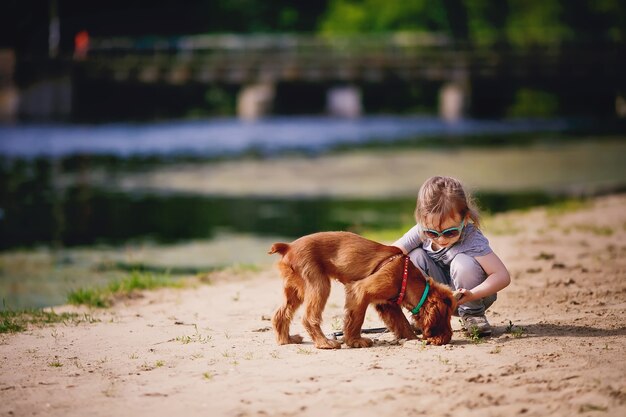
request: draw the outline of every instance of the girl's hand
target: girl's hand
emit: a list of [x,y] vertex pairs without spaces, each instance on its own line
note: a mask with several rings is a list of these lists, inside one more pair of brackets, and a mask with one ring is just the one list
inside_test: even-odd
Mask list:
[[474,295],[470,290],[463,288],[461,288],[454,291],[454,295],[457,300],[458,305],[459,304],[463,304],[474,300]]

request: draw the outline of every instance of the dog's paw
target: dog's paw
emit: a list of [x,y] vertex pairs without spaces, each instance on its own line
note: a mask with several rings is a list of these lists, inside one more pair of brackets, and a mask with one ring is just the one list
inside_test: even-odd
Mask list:
[[326,339],[324,340],[319,342],[315,342],[315,347],[319,349],[340,349],[341,347],[341,342],[334,340]]
[[373,345],[373,341],[371,339],[367,338],[359,338],[350,341],[346,341],[347,346],[351,347],[352,348],[363,348],[370,347]]
[[437,336],[433,337],[430,337],[422,339],[425,340],[427,344],[429,344],[439,346],[444,345],[449,343],[451,339],[451,337],[441,336]]
[[277,341],[279,345],[296,344],[301,344],[303,340],[303,337],[297,334],[295,335],[289,335],[286,337],[279,337],[278,336]]

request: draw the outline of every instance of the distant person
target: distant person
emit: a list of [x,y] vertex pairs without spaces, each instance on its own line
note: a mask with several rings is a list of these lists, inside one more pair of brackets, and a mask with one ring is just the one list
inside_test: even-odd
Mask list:
[[393,244],[410,256],[411,261],[427,275],[452,288],[459,299],[458,313],[461,318],[464,328],[468,333],[489,336],[493,331],[484,313],[496,299],[498,292],[510,284],[509,272],[498,256],[490,248],[489,243],[480,230],[480,217],[477,209],[459,181],[453,178],[436,176],[424,182],[419,191],[415,213],[417,224]]
[[85,59],[87,55],[89,48],[90,40],[88,32],[85,30],[81,30],[75,35],[74,42],[75,46],[74,51],[74,59],[81,60]]

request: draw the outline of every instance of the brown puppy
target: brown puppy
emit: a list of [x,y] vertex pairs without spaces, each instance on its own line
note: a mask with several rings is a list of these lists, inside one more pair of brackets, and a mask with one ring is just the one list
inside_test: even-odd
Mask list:
[[[368,347],[372,345],[371,339],[361,337],[361,329],[368,305],[374,304],[380,316],[386,325],[398,338],[415,339],[416,335],[402,311],[401,306],[413,311],[412,316],[417,327],[422,330],[424,340],[431,344],[440,345],[448,343],[452,336],[450,321],[452,313],[456,307],[456,301],[450,289],[427,278],[404,256],[399,248],[378,243],[349,232],[322,232],[302,237],[291,243],[275,243],[268,253],[279,253],[283,256],[278,265],[284,282],[284,303],[275,313],[272,320],[278,344],[302,343],[302,336],[289,334],[290,323],[297,308],[304,303],[305,307],[303,324],[317,348],[328,349],[341,348],[340,342],[326,338],[321,329],[322,314],[329,296],[331,287],[330,279],[334,278],[345,285],[344,341],[348,347]],[[429,290],[418,311],[417,307],[427,286]],[[404,274],[407,290],[401,295]]]

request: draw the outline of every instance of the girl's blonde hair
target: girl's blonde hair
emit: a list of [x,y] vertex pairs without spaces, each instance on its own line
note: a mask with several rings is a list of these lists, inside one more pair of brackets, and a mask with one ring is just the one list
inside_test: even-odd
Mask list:
[[440,223],[439,228],[445,219],[454,217],[456,214],[460,214],[462,219],[468,216],[478,229],[480,226],[480,215],[472,197],[465,191],[461,183],[456,178],[438,176],[434,176],[425,181],[419,190],[415,212],[415,218],[418,223],[422,224],[427,215],[437,215]]

